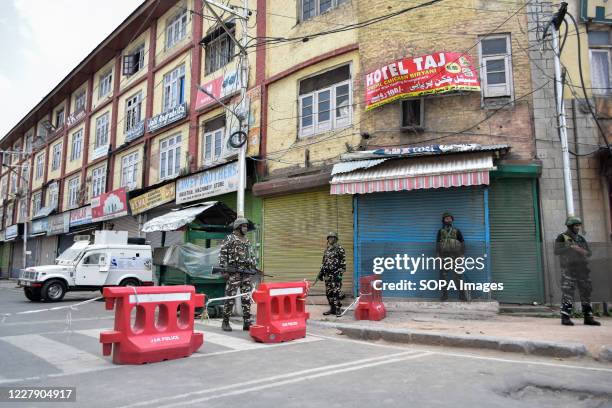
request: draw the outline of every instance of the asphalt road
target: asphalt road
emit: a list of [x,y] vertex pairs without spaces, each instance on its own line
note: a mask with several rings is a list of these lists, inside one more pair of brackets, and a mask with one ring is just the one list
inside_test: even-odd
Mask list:
[[[102,356],[102,348],[98,341],[98,333],[113,326],[113,312],[105,311],[103,302],[93,302],[73,309],[0,317],[0,387],[76,387],[77,401],[64,403],[2,402],[0,406],[89,407],[362,407],[526,407],[612,407],[612,366],[585,360],[563,360],[529,357],[515,354],[433,347],[432,348],[352,341],[329,330],[310,328],[306,339],[275,345],[255,344],[239,326],[231,333],[221,332],[219,320],[206,324],[198,323],[197,329],[204,332],[204,346],[189,358],[139,366],[113,365],[109,358]],[[0,289],[0,314],[71,305],[95,297],[98,293],[70,294],[59,304],[30,303],[19,290],[4,285]]]

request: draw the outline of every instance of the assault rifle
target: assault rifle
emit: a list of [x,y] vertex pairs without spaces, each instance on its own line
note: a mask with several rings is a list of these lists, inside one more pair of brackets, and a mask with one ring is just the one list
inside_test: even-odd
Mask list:
[[255,268],[238,268],[229,266],[224,268],[220,267],[212,267],[212,274],[236,273],[251,275],[261,274],[263,276],[269,277],[273,277],[272,275],[268,275],[259,270]]

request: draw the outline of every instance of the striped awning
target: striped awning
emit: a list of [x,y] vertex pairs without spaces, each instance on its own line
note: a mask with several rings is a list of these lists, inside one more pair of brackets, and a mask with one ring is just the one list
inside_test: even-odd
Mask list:
[[[491,153],[482,153],[478,154],[441,156],[422,158],[384,160],[372,166],[367,166],[362,162],[358,168],[352,171],[335,174],[331,182],[331,194],[362,194],[382,192],[405,191],[420,189],[445,188],[455,187],[485,185],[489,184],[489,171],[494,170],[493,159]],[[345,163],[341,169],[347,169]]]

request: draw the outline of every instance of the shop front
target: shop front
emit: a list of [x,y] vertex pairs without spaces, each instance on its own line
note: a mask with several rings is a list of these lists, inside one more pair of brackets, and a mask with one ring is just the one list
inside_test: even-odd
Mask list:
[[[342,162],[333,167],[331,185],[331,195],[339,197],[352,197],[355,211],[354,224],[355,248],[355,279],[380,272],[382,281],[389,284],[384,287],[383,296],[397,298],[437,299],[442,294],[434,283],[439,280],[441,265],[437,260],[436,242],[438,230],[442,227],[442,215],[447,212],[454,216],[454,227],[461,231],[465,242],[464,258],[473,260],[463,269],[462,280],[476,288],[482,288],[481,284],[491,282],[489,199],[490,171],[495,170],[494,157],[506,150],[506,146],[483,147],[472,145],[435,145],[415,148],[389,149],[358,153],[357,160]],[[469,291],[471,299],[491,299],[492,292],[474,289]],[[407,281],[414,282],[415,286],[409,287]],[[450,291],[451,298],[459,294]]]

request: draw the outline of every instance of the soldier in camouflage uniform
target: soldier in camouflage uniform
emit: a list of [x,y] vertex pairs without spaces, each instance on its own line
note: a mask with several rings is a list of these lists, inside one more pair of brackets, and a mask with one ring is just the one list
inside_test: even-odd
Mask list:
[[[452,214],[445,212],[442,216],[443,227],[438,231],[436,239],[436,256],[441,257],[444,261],[444,258],[454,258],[463,257],[465,250],[465,244],[461,231],[453,226],[454,218]],[[451,270],[453,280],[459,292],[459,298],[462,302],[467,300],[464,291],[460,289],[462,281],[461,275]],[[448,270],[442,268],[440,271],[440,280],[448,281]],[[448,290],[445,286],[442,290],[441,301],[448,301]]]
[[326,296],[331,309],[323,314],[326,315],[334,314],[341,317],[341,307],[340,292],[342,281],[342,276],[346,269],[345,254],[345,250],[338,243],[338,235],[334,232],[330,232],[327,236],[327,247],[324,254],[321,268],[317,278],[319,280],[324,280],[326,287]]
[[[229,235],[223,242],[220,249],[219,262],[221,268],[229,267],[243,269],[252,269],[256,267],[256,261],[250,244],[246,235],[249,225],[248,220],[243,218],[237,218],[233,225],[233,233]],[[235,273],[227,273],[223,275],[226,279],[225,296],[236,296],[239,287],[242,295],[241,299],[243,315],[243,330],[248,330],[250,326],[250,299],[248,295],[252,290],[251,276],[247,274]],[[225,331],[232,331],[229,321],[235,301],[234,299],[227,299],[224,304],[222,328]]]
[[598,326],[601,324],[594,319],[591,304],[591,298],[592,284],[590,278],[590,272],[587,259],[592,254],[587,242],[579,233],[582,222],[578,217],[569,216],[566,221],[567,231],[559,235],[555,241],[554,251],[556,255],[560,256],[562,272],[561,283],[562,294],[561,315],[561,322],[563,325],[574,326],[570,318],[572,310],[574,293],[577,285],[579,291],[584,319],[584,324]]

